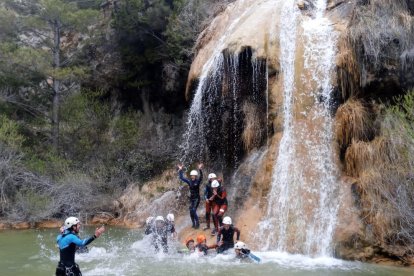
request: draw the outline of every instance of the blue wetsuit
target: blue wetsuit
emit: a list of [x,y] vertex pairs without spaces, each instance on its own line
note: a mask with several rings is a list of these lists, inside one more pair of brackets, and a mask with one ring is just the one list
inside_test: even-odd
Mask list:
[[199,172],[200,176],[195,180],[188,179],[184,177],[183,172],[181,169],[179,172],[179,176],[180,180],[188,184],[190,189],[190,204],[189,208],[190,212],[190,216],[192,221],[193,227],[199,227],[199,219],[197,215],[196,211],[200,202],[200,190],[199,192],[201,182],[202,182],[203,177],[202,170],[199,170]]
[[76,233],[68,230],[64,230],[66,231],[62,234],[58,235],[56,240],[59,247],[60,255],[60,259],[58,267],[56,271],[56,275],[66,275],[71,273],[74,275],[82,275],[79,268],[75,262],[75,254],[77,247],[83,247],[91,243],[96,237],[94,236],[88,238],[83,240],[78,237]]

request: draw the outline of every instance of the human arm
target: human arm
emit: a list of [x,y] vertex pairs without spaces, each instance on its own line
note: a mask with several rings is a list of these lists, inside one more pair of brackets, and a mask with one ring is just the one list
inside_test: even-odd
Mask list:
[[203,173],[202,171],[203,165],[201,162],[198,166],[199,173],[198,184],[200,185],[202,183],[203,177]]
[[217,244],[220,245],[221,235],[222,235],[221,230],[221,228],[219,228],[217,235]]
[[234,230],[236,234],[236,240],[239,241],[240,239],[240,230],[236,227],[234,227]]
[[190,181],[186,178],[185,178],[183,174],[183,170],[181,168],[179,171],[179,176],[180,180],[188,184],[189,185],[191,185]]
[[219,198],[222,199],[225,199],[227,197],[227,193],[225,189],[226,188],[222,188],[221,197],[218,193],[214,194]]

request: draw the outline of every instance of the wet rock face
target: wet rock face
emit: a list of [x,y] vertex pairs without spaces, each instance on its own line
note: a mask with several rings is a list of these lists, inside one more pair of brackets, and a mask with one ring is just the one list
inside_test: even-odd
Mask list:
[[[246,115],[241,109],[245,102],[254,102],[262,118],[266,115],[267,124],[259,123],[268,130],[268,151],[265,155],[256,175],[251,181],[251,192],[246,200],[248,204],[241,208],[245,214],[254,209],[256,216],[264,217],[267,204],[267,198],[271,185],[273,168],[283,131],[283,107],[282,83],[280,75],[280,43],[278,39],[280,34],[280,7],[271,6],[277,1],[260,0],[256,1],[247,0],[234,2],[224,10],[200,36],[196,46],[197,52],[188,80],[187,95],[190,99],[196,90],[205,65],[219,45],[225,58],[219,73],[216,78],[210,76],[214,73],[209,73],[208,80],[210,87],[203,95],[202,101],[206,134],[206,147],[203,151],[205,155],[222,164],[238,164],[232,161],[234,157],[239,160],[249,152],[245,150],[239,150],[245,146],[241,141],[246,127],[245,121]],[[403,92],[414,85],[414,47],[406,47],[406,43],[400,39],[391,39],[384,49],[391,53],[392,60],[381,60],[375,67],[370,62],[363,43],[350,43],[349,32],[355,26],[354,15],[359,10],[369,8],[371,2],[363,0],[357,1],[329,0],[326,15],[333,22],[341,42],[337,54],[338,76],[335,91],[341,91],[344,98],[336,97],[337,104],[351,96],[355,96],[377,100],[388,99]],[[348,183],[342,187],[343,200],[338,216],[338,224],[334,239],[337,257],[353,260],[377,261],[380,256],[387,255],[376,244],[369,227],[361,219],[361,214],[352,185]],[[262,62],[260,72],[259,91],[267,88],[268,100],[264,98],[265,94],[254,95],[252,76],[254,72],[249,65],[253,60]],[[295,2],[301,13],[301,21],[311,14],[314,1],[299,0]],[[246,227],[245,231],[254,231],[258,222],[257,218],[247,221],[240,216],[240,220]],[[402,15],[413,14],[414,0],[407,0],[406,8],[402,11]],[[234,21],[238,22],[231,31],[225,31]],[[376,30],[365,30],[367,34]],[[263,105],[267,105],[267,110],[263,110]],[[219,159],[224,157],[223,163]]]

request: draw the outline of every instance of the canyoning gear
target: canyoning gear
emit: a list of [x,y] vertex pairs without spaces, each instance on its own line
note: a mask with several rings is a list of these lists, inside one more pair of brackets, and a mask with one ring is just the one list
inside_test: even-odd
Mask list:
[[75,260],[75,253],[78,247],[82,247],[86,246],[96,239],[95,235],[86,239],[81,240],[75,232],[69,230],[65,230],[63,234],[58,235],[56,240],[59,248],[60,254],[60,263],[66,268],[70,268],[76,265]]
[[211,172],[208,176],[208,178],[209,180],[213,178],[217,178],[216,174],[212,173]]
[[179,176],[180,180],[188,184],[188,185],[190,189],[190,207],[189,205],[190,216],[192,223],[192,227],[195,228],[199,228],[199,219],[197,213],[197,209],[199,205],[200,199],[200,195],[199,190],[201,182],[202,182],[203,176],[202,170],[199,170],[200,176],[200,177],[194,180],[184,178],[182,170],[179,170]]
[[174,214],[171,214],[171,213],[166,216],[166,217],[168,221],[173,222],[174,222]]
[[80,222],[78,218],[74,217],[69,217],[65,220],[64,227],[66,229],[68,229],[75,225],[79,224]]
[[[211,212],[213,209],[213,202],[206,200],[205,205],[205,214],[206,224],[206,228],[204,230],[210,229],[210,222]],[[214,218],[213,216],[213,220],[214,222]]]
[[221,186],[217,188],[216,192],[210,199],[213,203],[213,214],[214,224],[217,230],[220,225],[221,227],[223,217],[228,207],[227,195],[226,191],[224,187]]
[[[159,252],[161,246],[163,249],[163,253],[168,253],[168,234],[169,230],[167,225],[165,224],[160,224],[160,226],[159,226],[153,224],[145,230],[145,235],[153,234],[152,235],[151,244],[153,245],[156,252]],[[160,220],[155,220],[164,222],[161,220],[162,216],[161,216],[156,217]]]
[[82,274],[79,268],[79,266],[75,263],[74,265],[70,266],[65,266],[63,263],[59,262],[55,273],[56,276],[82,276]]
[[[217,234],[217,244],[220,244],[220,240],[223,243],[218,247],[217,252],[220,253],[234,247],[234,233],[236,233],[236,240],[238,241],[240,238],[240,230],[232,225],[231,224],[227,230],[224,226],[223,226],[219,228],[219,230]],[[229,217],[226,217],[226,222],[228,222],[228,218],[231,220]]]
[[155,219],[155,221],[160,221],[165,222],[164,218],[162,217],[164,216],[157,216]]
[[185,182],[189,186],[190,190],[190,198],[198,198],[200,197],[199,188],[203,178],[203,175],[201,170],[199,171],[200,173],[200,177],[194,180],[188,179],[184,177],[183,172],[181,169],[179,172],[179,177],[181,181]]
[[[225,188],[221,186],[217,188],[217,194],[212,196],[210,199],[216,204],[219,205],[228,205],[227,197],[227,193]],[[214,189],[213,192],[214,194]]]
[[243,249],[248,249],[246,244],[244,242],[240,241],[239,241],[234,245],[234,249],[242,250]]
[[[214,217],[214,201],[210,200],[213,196],[213,189],[211,186],[212,182],[211,178],[206,184],[204,193],[205,205],[206,228],[203,229],[206,230],[210,228],[210,217],[214,218],[213,219],[214,225],[217,229],[218,226]],[[214,174],[210,174],[209,177],[212,175],[215,177],[217,176]],[[216,180],[219,181],[220,186],[221,184],[220,180]]]
[[206,240],[207,240],[205,235],[203,234],[201,234],[197,236],[197,243],[200,244],[204,242],[206,242]]
[[190,216],[192,223],[192,227],[197,229],[198,227],[199,229],[199,218],[196,211],[199,205],[200,199],[200,198],[196,199],[190,199],[190,204],[189,208],[190,212]]
[[146,225],[149,225],[154,221],[154,217],[151,216],[147,218],[146,221]]
[[200,253],[201,252],[205,254],[203,255],[207,255],[209,249],[213,249],[217,248],[217,245],[213,245],[209,246],[207,244],[203,243],[204,244],[197,244],[196,247]]
[[232,223],[232,222],[231,218],[227,216],[228,217],[224,217],[223,220],[223,224],[226,224],[231,225]]
[[220,184],[217,180],[213,180],[215,181],[212,181],[211,186],[213,188],[217,188],[221,185]]
[[224,214],[225,213],[227,209],[227,205],[220,205],[214,204],[213,212],[213,216],[215,227],[221,226],[223,222],[222,223]]
[[198,176],[198,172],[196,170],[192,170],[190,173],[190,176]]

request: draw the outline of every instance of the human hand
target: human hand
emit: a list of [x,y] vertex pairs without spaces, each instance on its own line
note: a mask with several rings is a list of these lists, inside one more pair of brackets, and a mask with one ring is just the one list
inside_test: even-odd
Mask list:
[[178,164],[177,167],[180,172],[183,168],[183,165],[182,164]]
[[63,234],[65,230],[64,226],[61,226],[59,230],[60,233]]
[[219,241],[217,244],[219,247],[223,245],[223,241]]
[[198,168],[200,171],[203,167],[203,163],[199,163]]
[[105,230],[105,227],[103,226],[99,227],[101,228],[96,228],[95,232],[95,236],[98,238],[101,234],[102,236],[102,234]]

